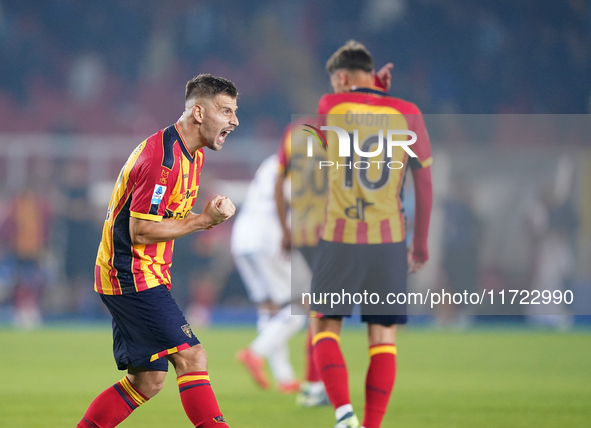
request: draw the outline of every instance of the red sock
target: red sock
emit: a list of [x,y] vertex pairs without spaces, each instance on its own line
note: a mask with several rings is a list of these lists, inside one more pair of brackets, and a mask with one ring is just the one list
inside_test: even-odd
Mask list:
[[219,407],[213,391],[210,384],[210,379],[206,371],[195,372],[187,373],[177,378],[181,400],[185,411],[188,417],[195,427],[200,428],[228,428]]
[[111,428],[116,426],[131,414],[131,412],[148,400],[144,395],[131,384],[126,376],[121,381],[110,387],[104,391],[91,403],[83,418],[76,427],[79,428]]
[[309,326],[307,331],[306,340],[306,356],[305,360],[306,364],[306,375],[305,379],[309,382],[317,382],[321,380],[314,361],[312,341],[312,336],[311,327]]
[[373,346],[369,348],[370,359],[370,363],[367,374],[366,381],[366,392],[365,413],[363,423],[363,428],[379,428],[385,413],[394,384],[396,371],[396,346],[391,344],[382,344]]
[[313,352],[317,370],[325,386],[327,394],[335,409],[343,405],[350,403],[348,384],[348,374],[344,359],[339,346],[340,337],[336,334],[331,332],[322,332],[315,335],[312,342],[314,346]]

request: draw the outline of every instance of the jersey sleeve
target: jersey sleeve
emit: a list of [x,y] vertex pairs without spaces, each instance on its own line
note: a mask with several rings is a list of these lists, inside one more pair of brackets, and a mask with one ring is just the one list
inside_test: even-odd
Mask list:
[[137,170],[135,180],[135,185],[132,195],[132,199],[130,207],[130,216],[144,220],[161,221],[168,205],[170,196],[175,185],[178,174],[178,161],[173,164],[172,170],[162,165],[162,156],[151,156],[143,159],[139,165],[136,164]]
[[417,112],[406,116],[410,125],[409,128],[417,134],[417,140],[415,144],[411,146],[413,151],[417,154],[417,158],[411,157],[409,159],[409,165],[413,170],[430,166],[433,162],[430,140],[425,124],[423,116],[418,108],[415,107]]
[[409,128],[417,134],[417,140],[415,144],[411,146],[417,157],[409,157],[409,165],[412,171],[415,190],[415,218],[413,242],[413,259],[420,262],[426,262],[429,258],[428,247],[427,243],[428,237],[430,217],[432,208],[433,200],[432,179],[430,167],[433,161],[429,136],[425,125],[423,116],[418,108],[413,104],[412,113],[406,116],[409,124]]

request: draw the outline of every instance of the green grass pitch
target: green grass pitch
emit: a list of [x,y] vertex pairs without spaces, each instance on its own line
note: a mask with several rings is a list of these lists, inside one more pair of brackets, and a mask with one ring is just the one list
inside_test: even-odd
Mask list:
[[[521,330],[472,330],[461,332],[415,329],[410,328],[398,333],[398,371],[396,384],[383,427],[426,428],[534,427],[538,428],[591,427],[591,331],[560,333]],[[123,372],[117,372],[112,358],[110,328],[71,326],[27,332],[8,329],[0,330],[0,428],[74,428],[90,402],[97,394],[123,377]],[[209,355],[209,370],[213,386],[227,421],[232,428],[327,428],[335,425],[331,408],[300,409],[294,405],[294,396],[259,390],[234,359],[235,352],[254,338],[254,329],[224,327],[197,332]],[[192,427],[181,406],[172,369],[162,392],[119,426],[124,427]],[[353,404],[361,418],[363,411],[363,383],[368,360],[364,329],[346,329],[342,336],[342,346],[350,372],[350,386]],[[303,333],[292,341],[292,361],[301,374],[303,358]]]

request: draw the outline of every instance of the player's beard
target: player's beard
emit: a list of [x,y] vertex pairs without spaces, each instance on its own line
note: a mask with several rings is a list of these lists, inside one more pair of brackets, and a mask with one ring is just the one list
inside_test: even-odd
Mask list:
[[222,146],[222,145],[217,139],[218,136],[216,134],[216,138],[209,142],[207,146],[210,150],[217,151],[221,150]]
[[214,151],[218,151],[221,150],[222,146],[222,144],[219,140],[219,138],[220,134],[216,134],[214,138],[210,141],[208,143],[208,148]]
[[210,150],[217,151],[221,150],[223,144],[218,140],[223,130],[204,129],[202,128],[203,133],[206,140],[206,145]]

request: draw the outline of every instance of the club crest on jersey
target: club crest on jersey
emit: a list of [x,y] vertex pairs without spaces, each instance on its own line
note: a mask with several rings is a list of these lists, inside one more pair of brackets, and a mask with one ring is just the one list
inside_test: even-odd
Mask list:
[[168,177],[169,173],[169,171],[163,170],[161,172],[161,176],[159,182],[160,180],[160,184],[165,185],[167,184]]
[[190,338],[192,337],[192,332],[189,324],[186,324],[181,327],[181,328],[186,335]]
[[219,415],[221,416],[217,416],[213,418],[214,422],[217,423],[226,423],[225,419],[224,419],[223,415]]
[[152,205],[159,205],[163,198],[166,188],[166,186],[164,186],[157,184],[155,187],[152,197],[151,202]]

